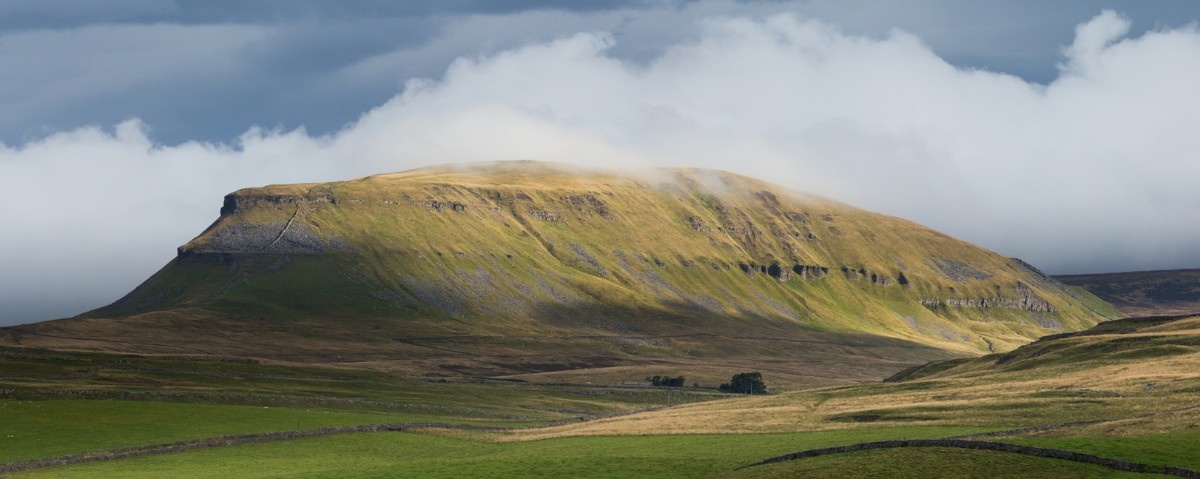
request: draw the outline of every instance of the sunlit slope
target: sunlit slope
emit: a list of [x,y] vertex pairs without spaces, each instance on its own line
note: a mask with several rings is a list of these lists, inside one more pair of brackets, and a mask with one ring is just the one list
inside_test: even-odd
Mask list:
[[883,382],[815,389],[690,405],[647,413],[520,433],[508,439],[525,440],[584,435],[615,435],[784,432],[866,428],[881,430],[894,427],[967,426],[1013,431],[995,437],[1113,438],[1114,444],[1122,438],[1183,433],[1195,438],[1200,417],[1200,317],[1126,319],[1104,323],[1084,331],[1050,336],[1006,353],[934,362],[902,371]]
[[243,189],[227,197],[219,220],[180,250],[177,258],[124,299],[87,317],[120,318],[131,328],[172,322],[179,329],[220,321],[223,329],[254,331],[259,338],[283,333],[313,340],[411,342],[428,354],[443,350],[472,354],[463,342],[486,343],[491,353],[527,354],[530,349],[574,347],[597,357],[611,354],[701,358],[756,346],[734,345],[711,338],[774,339],[822,337],[826,341],[904,349],[917,345],[965,353],[1007,350],[1046,334],[1087,328],[1113,311],[1086,293],[1072,292],[1029,266],[901,219],[877,214],[735,174],[699,169],[662,169],[635,174],[572,170],[549,163],[518,162],[476,165],[470,168],[436,167],[325,184],[285,185]]
[[[1037,373],[1044,377],[1063,377],[1081,370],[1110,370],[1087,379],[1091,384],[1116,389],[1120,387],[1149,389],[1180,381],[1196,381],[1200,364],[1200,316],[1130,318],[1108,322],[1083,331],[1048,336],[1004,354],[989,355],[977,358],[936,362],[902,371],[888,381],[911,381],[925,379],[974,378],[1007,375],[1017,376]],[[1145,381],[1151,381],[1147,387]]]

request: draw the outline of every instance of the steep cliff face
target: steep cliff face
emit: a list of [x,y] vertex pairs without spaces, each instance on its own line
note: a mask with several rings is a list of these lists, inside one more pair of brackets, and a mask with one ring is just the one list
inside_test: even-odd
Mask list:
[[[178,258],[120,302],[90,314],[95,317],[122,317],[166,311],[203,310],[205,315],[310,324],[335,317],[342,324],[366,324],[397,337],[657,337],[699,335],[718,337],[797,338],[819,333],[865,335],[966,353],[1011,348],[1045,334],[1085,328],[1104,318],[1058,284],[1026,265],[908,222],[733,174],[695,169],[658,170],[637,175],[571,170],[548,164],[523,162],[482,165],[470,169],[430,168],[336,183],[249,188],[227,196],[218,221],[179,250]],[[617,345],[621,351],[645,350],[657,355],[705,356],[721,346],[665,344]]]
[[180,248],[177,253],[181,256],[211,253],[240,254],[321,254],[350,249],[349,245],[334,235],[321,235],[306,219],[309,213],[319,208],[322,204],[337,205],[338,198],[321,194],[295,195],[271,194],[231,194],[226,196],[220,212],[222,220],[250,215],[257,210],[293,210],[292,215],[284,220],[259,223],[244,221],[219,221],[199,238]]

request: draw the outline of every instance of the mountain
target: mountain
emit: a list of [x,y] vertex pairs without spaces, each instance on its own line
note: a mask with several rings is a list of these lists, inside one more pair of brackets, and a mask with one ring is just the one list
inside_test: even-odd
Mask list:
[[913,223],[731,173],[697,169],[662,169],[635,173],[577,169],[539,162],[504,162],[459,167],[443,166],[324,184],[275,185],[241,190],[227,196],[215,223],[179,249],[177,257],[123,299],[79,317],[27,326],[12,331],[25,345],[172,354],[218,354],[290,361],[349,364],[435,376],[491,376],[550,381],[622,381],[662,373],[716,382],[741,369],[760,370],[778,382],[812,384],[881,378],[906,366],[935,359],[1009,350],[1043,335],[1083,329],[1116,314],[1108,305],[1078,288],[1067,287],[1021,261],[1007,258]]
[[1176,315],[1200,313],[1200,269],[1113,273],[1055,276],[1055,278],[1064,283],[1081,287],[1115,306],[1120,312],[1130,316]]

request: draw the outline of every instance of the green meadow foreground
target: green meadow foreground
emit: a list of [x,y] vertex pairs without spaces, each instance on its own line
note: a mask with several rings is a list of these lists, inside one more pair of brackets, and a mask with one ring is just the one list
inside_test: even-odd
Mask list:
[[[1005,354],[947,361],[906,370],[887,382],[783,392],[766,396],[728,397],[706,389],[631,388],[488,381],[462,382],[425,381],[372,372],[202,360],[5,349],[0,357],[0,463],[200,438],[362,424],[427,423],[398,431],[344,434],[197,449],[191,451],[2,473],[7,477],[793,477],[1150,477],[1156,474],[1124,472],[1084,463],[990,451],[937,448],[886,449],[816,457],[738,470],[742,466],[801,450],[883,440],[969,436],[975,439],[1058,449],[1146,464],[1159,473],[1163,466],[1200,470],[1200,318],[1113,321],[1083,332],[1047,338]],[[464,429],[460,424],[497,427]]]

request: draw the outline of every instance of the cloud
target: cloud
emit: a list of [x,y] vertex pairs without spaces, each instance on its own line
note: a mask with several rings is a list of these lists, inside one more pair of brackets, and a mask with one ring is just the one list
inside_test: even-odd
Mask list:
[[[0,1],[0,77],[6,80],[0,96],[0,141],[14,144],[87,125],[112,125],[136,116],[152,125],[157,142],[231,141],[252,124],[291,129],[302,125],[315,134],[335,133],[364,112],[389,100],[408,77],[439,77],[454,58],[487,56],[581,32],[604,31],[617,41],[605,56],[644,66],[675,45],[702,37],[702,19],[718,17],[764,18],[784,11],[822,20],[852,35],[882,37],[896,27],[912,33],[950,63],[1007,72],[1044,84],[1058,75],[1059,45],[1071,44],[1072,26],[1098,9],[1094,2],[1009,2],[993,4],[947,0],[845,2],[826,0],[741,1],[725,0],[649,0],[585,2],[558,0],[329,3],[310,1],[218,2],[171,2],[139,0],[45,2],[34,0]],[[1199,19],[1196,5],[1156,3],[1121,3],[1121,7],[1143,24],[1131,23],[1131,31],[1140,35],[1147,23],[1161,29]]]
[[0,182],[10,196],[0,209],[7,233],[0,236],[0,322],[17,322],[71,314],[115,300],[171,258],[173,251],[213,221],[223,195],[238,188],[273,183],[335,180],[440,163],[532,159],[581,163],[711,167],[740,172],[916,221],[1056,272],[1072,272],[1200,266],[1198,249],[1200,194],[1191,183],[1200,176],[1200,141],[1189,128],[1199,123],[1200,33],[1193,27],[1158,30],[1128,38],[1129,20],[1108,11],[1079,26],[1056,79],[1045,86],[1000,73],[955,67],[917,37],[898,30],[882,36],[854,36],[820,21],[785,14],[758,18],[712,16],[650,58],[635,59],[612,53],[622,47],[616,34],[593,30],[456,60],[439,79],[409,80],[401,93],[336,133],[312,136],[304,130],[249,130],[232,144],[193,141],[171,146],[153,143],[151,126],[131,119],[108,130],[92,126],[59,133],[19,146],[0,146]]
[[142,115],[150,115],[175,124],[186,124],[200,130],[196,120],[203,108],[194,109],[192,117],[186,118],[162,112],[164,104],[200,104],[211,89],[208,85],[222,84],[244,76],[246,68],[229,60],[235,51],[270,37],[271,29],[252,26],[222,25],[181,26],[177,25],[99,25],[70,30],[33,30],[0,35],[0,74],[5,80],[6,88],[0,89],[0,100],[6,107],[0,115],[0,131],[22,140],[76,127],[78,114],[86,112],[111,124]]
[[1066,64],[1060,64],[1060,70],[1070,73],[1086,74],[1096,67],[1095,62],[1112,43],[1118,41],[1128,34],[1131,24],[1129,20],[1111,10],[1104,10],[1101,14],[1086,23],[1080,24],[1076,29],[1075,42],[1063,51],[1068,60]]

